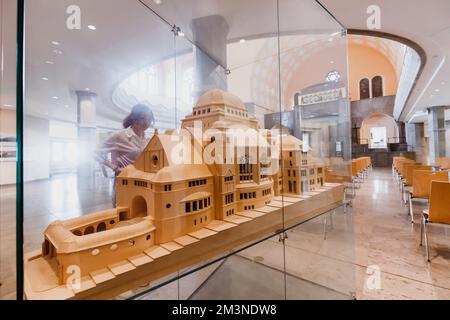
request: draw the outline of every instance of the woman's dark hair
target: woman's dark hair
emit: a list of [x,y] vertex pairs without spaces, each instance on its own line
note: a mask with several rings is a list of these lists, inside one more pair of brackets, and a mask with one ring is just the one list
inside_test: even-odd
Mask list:
[[153,113],[150,108],[146,105],[142,104],[136,104],[132,109],[131,113],[124,119],[123,124],[124,128],[127,128],[134,124],[137,121],[144,118],[147,114],[150,118],[150,122],[152,126],[155,122]]

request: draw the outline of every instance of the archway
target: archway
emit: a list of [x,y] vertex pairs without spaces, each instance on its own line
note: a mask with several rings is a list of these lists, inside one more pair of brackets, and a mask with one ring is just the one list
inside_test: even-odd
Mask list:
[[375,113],[363,119],[362,125],[360,131],[360,144],[368,144],[370,148],[386,148],[389,143],[399,143],[399,130],[398,126],[393,117],[383,113]]
[[138,196],[134,198],[132,202],[131,215],[132,218],[141,217],[143,217],[147,216],[147,204],[145,199],[141,196]]

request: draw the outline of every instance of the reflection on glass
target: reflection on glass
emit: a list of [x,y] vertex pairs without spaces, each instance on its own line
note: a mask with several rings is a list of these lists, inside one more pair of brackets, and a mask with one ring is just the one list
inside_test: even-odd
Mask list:
[[[131,291],[123,297],[149,291],[162,281],[169,282],[170,290],[178,290],[176,297],[189,296],[181,293],[183,282],[214,259],[230,258],[218,268],[225,278],[236,263],[249,270],[258,269],[250,278],[234,273],[229,276],[245,284],[241,293],[247,294],[264,279],[270,278],[269,297],[280,299],[287,298],[285,241],[284,228],[303,222],[311,209],[321,213],[338,204],[342,196],[342,186],[325,185],[325,170],[347,165],[350,148],[346,130],[348,113],[345,38],[338,24],[313,1],[210,1],[206,7],[202,1],[128,1],[114,0],[115,8],[126,16],[121,19],[105,19],[105,26],[99,25],[79,33],[80,37],[39,20],[36,2],[29,6],[28,32],[34,40],[36,25],[42,28],[53,53],[64,57],[65,71],[52,70],[43,84],[40,74],[54,65],[40,62],[50,60],[31,39],[27,49],[27,67],[30,71],[26,103],[27,131],[29,138],[26,143],[32,156],[26,167],[29,175],[26,216],[40,216],[44,211],[62,220],[49,226],[40,221],[27,236],[30,244],[42,242],[43,253],[27,261],[31,270],[44,270],[48,276],[37,279],[35,274],[28,274],[34,290],[44,282],[45,290],[62,298],[93,297],[116,294],[112,287],[122,285]],[[155,128],[149,135],[149,144],[133,164],[118,172],[102,172],[93,159],[95,146],[105,141],[110,133],[121,129],[124,116],[138,103],[149,105],[155,117]],[[57,287],[68,283],[74,263],[85,281],[82,288]],[[101,30],[120,30],[119,40],[105,50],[112,42]],[[140,278],[123,285],[120,275],[125,273]],[[70,38],[78,54],[73,54],[65,44],[63,35]],[[248,247],[237,257],[231,257],[244,242]],[[314,19],[299,19],[298,12],[316,15]],[[224,288],[224,296],[229,296],[234,290],[231,285]],[[69,241],[71,245],[63,253],[57,249]],[[104,16],[96,1],[94,15]],[[97,284],[108,281],[110,292]],[[256,24],[246,28],[249,16]],[[113,191],[116,195],[113,209],[110,203]],[[252,245],[263,237],[268,237],[256,247]],[[156,11],[143,10],[142,2]],[[62,62],[56,56],[52,57],[56,65]],[[36,182],[38,178],[47,179],[40,185]],[[55,91],[47,96],[41,92]],[[266,268],[275,265],[277,270]]]

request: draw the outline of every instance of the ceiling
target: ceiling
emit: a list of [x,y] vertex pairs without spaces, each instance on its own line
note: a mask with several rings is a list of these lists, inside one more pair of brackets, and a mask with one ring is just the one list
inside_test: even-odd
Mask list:
[[399,42],[384,38],[360,35],[350,34],[348,42],[350,44],[366,46],[374,49],[378,51],[384,55],[391,62],[394,67],[396,71],[397,79],[400,79],[403,67],[406,46]]
[[415,113],[432,106],[450,105],[450,1],[446,0],[380,0],[376,1],[370,0],[319,0],[341,22],[349,29],[359,29],[368,30],[366,21],[368,17],[366,11],[369,6],[375,4],[379,5],[381,9],[381,30],[377,30],[406,38],[415,42],[423,48],[427,57],[427,61],[423,71],[408,101],[400,120],[410,121]]
[[[276,0],[163,0],[159,5],[153,0],[104,0],[27,0],[26,31],[26,112],[32,115],[76,122],[76,100],[75,91],[88,88],[98,94],[98,112],[104,126],[115,126],[124,115],[124,110],[115,106],[111,99],[112,93],[119,83],[128,76],[143,67],[174,55],[175,51],[180,53],[193,49],[190,41],[194,41],[192,29],[192,19],[212,14],[221,14],[230,26],[226,40],[228,43],[270,35],[277,31]],[[450,41],[450,0],[378,0],[381,9],[382,31],[407,38],[419,44],[426,51],[427,63],[402,116],[406,120],[410,120],[415,112],[430,106],[450,104]],[[283,34],[302,33],[323,35],[339,31],[341,26],[313,0],[280,0],[280,30]],[[366,29],[366,9],[374,0],[322,0],[321,2],[345,27],[353,29]],[[68,30],[65,25],[67,7],[72,4],[78,4],[82,11],[82,30]],[[14,77],[7,75],[2,81],[2,106],[13,104]],[[2,47],[9,47],[9,53],[2,58],[10,61],[14,58],[13,42],[5,43],[5,28],[2,23]],[[173,38],[170,25],[174,22],[183,29],[186,38]],[[214,42],[205,42],[200,45],[214,57]],[[158,12],[169,24],[162,21],[150,9]],[[384,40],[376,45],[390,49]],[[96,30],[89,30],[86,25],[96,25]],[[0,0],[10,6],[13,0]],[[11,18],[8,26],[15,25]],[[57,40],[58,46],[51,43]],[[10,26],[6,33],[13,30]],[[392,59],[397,61],[393,52]]]

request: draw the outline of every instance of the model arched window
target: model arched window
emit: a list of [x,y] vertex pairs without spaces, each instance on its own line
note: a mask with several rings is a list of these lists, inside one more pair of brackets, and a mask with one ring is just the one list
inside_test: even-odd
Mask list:
[[359,84],[360,95],[360,99],[366,99],[370,98],[370,84],[369,79],[365,78],[361,80]]
[[383,80],[381,76],[375,76],[372,80],[372,94],[373,98],[383,96]]

